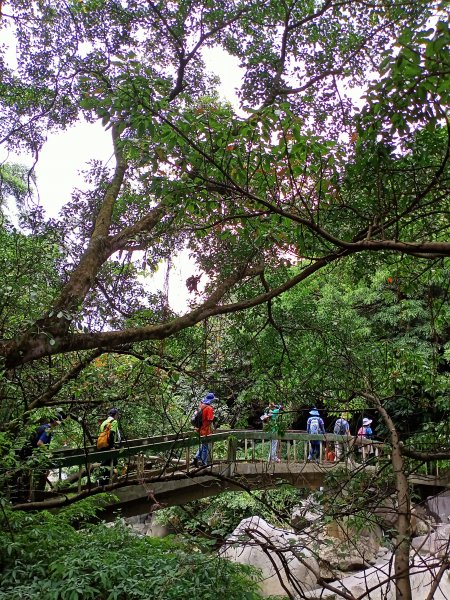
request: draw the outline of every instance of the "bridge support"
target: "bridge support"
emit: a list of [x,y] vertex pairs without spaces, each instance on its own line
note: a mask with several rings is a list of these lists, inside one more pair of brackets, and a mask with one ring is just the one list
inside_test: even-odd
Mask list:
[[226,471],[226,477],[233,477],[236,469],[237,440],[237,438],[231,435],[228,439],[227,461],[228,465]]

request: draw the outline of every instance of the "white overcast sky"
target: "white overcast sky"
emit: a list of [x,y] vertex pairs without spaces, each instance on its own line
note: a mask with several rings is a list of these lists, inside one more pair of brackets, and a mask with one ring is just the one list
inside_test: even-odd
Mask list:
[[[67,130],[49,134],[48,139],[40,153],[35,169],[39,202],[43,206],[48,217],[57,217],[61,207],[69,201],[74,188],[85,189],[82,172],[90,160],[98,160],[105,164],[113,159],[110,132],[105,132],[100,122],[93,124],[79,122]],[[204,58],[207,68],[220,77],[219,93],[225,99],[232,102],[237,108],[238,102],[235,90],[241,83],[242,73],[237,60],[218,47],[205,51]],[[187,308],[187,293],[185,281],[195,270],[186,252],[172,262],[169,284],[169,301],[172,308],[178,312],[184,312]],[[7,154],[0,149],[0,161],[16,162],[30,166],[34,163],[33,157],[23,154]],[[166,267],[162,264],[152,281],[152,288],[162,289]],[[10,47],[9,56],[12,65],[15,61],[15,40],[7,31],[2,40]]]

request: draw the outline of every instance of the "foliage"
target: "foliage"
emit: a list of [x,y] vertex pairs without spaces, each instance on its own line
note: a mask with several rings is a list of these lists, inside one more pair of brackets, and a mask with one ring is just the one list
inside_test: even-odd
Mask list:
[[273,489],[257,490],[251,493],[245,492],[226,492],[221,495],[192,502],[179,507],[166,508],[155,513],[156,522],[168,524],[182,535],[198,535],[214,544],[218,544],[231,534],[242,520],[257,514],[269,522],[285,528],[293,508],[302,496],[302,491],[283,484]]
[[0,598],[23,599],[41,597],[58,600],[95,599],[133,599],[154,597],[173,600],[200,595],[204,598],[227,597],[236,600],[258,598],[255,574],[249,567],[234,564],[201,553],[198,549],[166,539],[138,538],[119,522],[108,528],[104,523],[95,524],[88,523],[97,511],[93,501],[84,501],[78,505],[54,515],[45,512],[38,515],[12,512],[4,505],[1,532],[1,558],[2,568]]

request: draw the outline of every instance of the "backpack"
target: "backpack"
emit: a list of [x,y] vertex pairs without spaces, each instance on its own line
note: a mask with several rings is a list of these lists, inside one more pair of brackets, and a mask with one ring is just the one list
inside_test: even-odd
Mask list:
[[98,450],[102,450],[109,449],[110,447],[111,422],[108,422],[105,426],[102,432],[98,435],[97,444],[97,446],[96,444]]
[[317,418],[312,418],[310,422],[309,429],[309,433],[312,435],[316,435],[320,433],[320,428],[319,419]]
[[197,409],[194,413],[191,419],[191,423],[194,428],[199,429],[201,428],[203,421],[202,413],[202,409]]
[[24,460],[32,455],[33,449],[37,448],[37,443],[45,429],[47,428],[42,425],[37,428],[35,432],[33,432],[28,440],[18,452],[19,457]]
[[343,419],[341,418],[335,422],[333,433],[336,435],[345,435],[347,431],[347,428],[345,423]]

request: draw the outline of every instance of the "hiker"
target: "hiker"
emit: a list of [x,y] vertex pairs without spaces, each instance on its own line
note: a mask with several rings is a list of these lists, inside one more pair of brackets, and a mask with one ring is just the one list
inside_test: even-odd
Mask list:
[[[362,426],[358,430],[357,435],[359,440],[367,439],[371,439],[373,436],[373,432],[370,426],[372,422],[372,420],[368,418],[363,418]],[[370,444],[362,444],[359,450],[362,454],[363,461],[366,460],[367,454],[373,453],[373,446]]]
[[[268,406],[265,410],[264,414],[261,416],[261,420],[267,425],[267,430],[274,436],[278,434],[278,425],[277,421],[279,416],[281,407],[275,404],[275,402],[271,401]],[[268,462],[280,462],[280,458],[277,456],[278,444],[278,440],[276,437],[272,437],[268,459]]]
[[[102,450],[110,450],[115,448],[120,445],[121,437],[118,421],[119,415],[119,411],[117,408],[113,408],[108,411],[108,417],[100,424],[99,433],[97,441],[97,449]],[[100,466],[100,475],[97,483],[101,486],[107,485],[110,482],[113,468],[117,466],[118,460],[117,458],[103,460]]]
[[[317,435],[321,434],[325,435],[325,430],[324,423],[321,417],[317,408],[312,408],[309,412],[310,417],[308,418],[307,425],[307,433],[311,435]],[[307,459],[308,461],[313,460],[317,462],[320,456],[321,440],[310,440],[310,450]]]
[[[200,436],[209,436],[212,432],[212,426],[214,418],[214,410],[211,404],[216,398],[213,392],[209,392],[203,399],[200,404],[199,410],[201,414],[201,426],[196,428]],[[193,466],[197,467],[200,466],[206,466],[211,458],[211,450],[210,446],[206,441],[202,441],[196,454],[192,462]]]
[[[344,412],[340,416],[336,421],[334,426],[333,433],[336,435],[340,435],[350,437],[350,427],[348,421],[348,414]],[[344,442],[335,441],[335,461],[337,462],[341,460],[348,445]]]
[[[19,475],[18,481],[19,493],[19,500],[26,498],[28,502],[42,499],[46,484],[49,470],[41,466],[33,472],[24,470]],[[30,457],[36,448],[48,448],[51,441],[53,432],[56,427],[61,424],[63,418],[63,414],[57,413],[45,423],[37,427],[30,439],[19,451],[19,457],[24,460]]]

